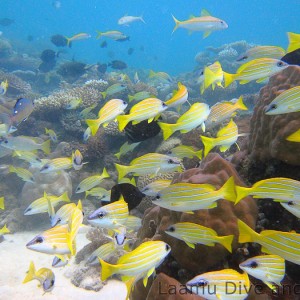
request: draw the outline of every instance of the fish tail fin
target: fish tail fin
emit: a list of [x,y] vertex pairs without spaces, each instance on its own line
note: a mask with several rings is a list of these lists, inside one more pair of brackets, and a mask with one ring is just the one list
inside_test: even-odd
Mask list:
[[73,237],[71,232],[66,233],[67,235],[67,244],[70,251],[72,257],[75,253],[75,250],[73,246]]
[[176,31],[180,23],[181,22],[177,19],[176,18],[172,13],[172,17],[175,23],[175,26],[172,32],[172,34]]
[[299,48],[300,46],[300,34],[292,33],[293,32],[289,32],[287,33],[288,37],[289,43],[287,50],[287,53],[289,53]]
[[100,258],[99,257],[99,261],[101,265],[101,280],[103,281],[112,276],[115,272],[118,266],[110,264],[106,262]]
[[119,125],[119,131],[123,131],[124,129],[130,121],[130,115],[119,115],[117,118]]
[[229,86],[234,80],[235,76],[234,75],[236,74],[232,74],[224,72],[223,71],[224,80],[224,84],[225,88]]
[[300,129],[290,135],[286,138],[287,141],[296,142],[300,142]]
[[236,199],[235,204],[239,203],[241,200],[249,195],[251,188],[244,187],[240,186],[236,186],[235,188],[236,192]]
[[139,17],[140,21],[142,21],[145,25],[146,23],[144,20],[143,15],[142,15]]
[[129,299],[130,294],[133,288],[135,281],[135,277],[131,277],[131,278],[125,281],[124,282],[126,286],[127,290],[127,298],[125,299]]
[[248,109],[244,103],[243,101],[243,97],[241,95],[236,102],[235,104],[236,108],[240,109],[241,110],[248,110]]
[[52,224],[52,218],[54,217],[55,213],[54,207],[53,207],[52,203],[48,197],[47,196],[48,208],[48,214],[51,222]]
[[102,32],[98,30],[96,30],[97,34],[96,39],[97,39],[101,38],[102,34]]
[[114,155],[119,159],[120,159],[121,153],[119,152],[115,154]]
[[0,231],[2,233],[0,234],[10,233],[10,230],[8,229],[6,224],[5,224]]
[[235,177],[231,176],[220,189],[219,191],[223,198],[231,202],[235,203],[236,199],[235,185],[234,178]]
[[91,130],[92,135],[94,136],[97,132],[99,128],[100,124],[98,120],[99,119],[89,119],[85,120],[87,125],[88,125]]
[[207,67],[205,67],[204,72],[204,90],[206,89],[216,81],[217,75]]
[[102,94],[103,99],[105,99],[107,95],[107,92],[103,91],[105,92],[100,92],[101,96]]
[[69,199],[68,193],[66,190],[61,196],[61,201],[66,202],[71,202],[70,197]]
[[115,166],[118,172],[118,180],[120,180],[124,177],[129,173],[129,170],[130,166],[126,166],[117,164],[115,164]]
[[36,272],[35,267],[33,261],[31,261],[29,267],[29,269],[22,283],[23,283],[23,284],[28,282],[34,279],[35,277]]
[[161,128],[163,132],[163,136],[164,140],[166,140],[173,134],[175,130],[174,131],[175,127],[174,129],[175,125],[174,127],[175,124],[170,124],[166,123],[158,122],[159,127]]
[[0,197],[0,209],[4,210],[5,209],[4,198],[5,197]]
[[255,232],[255,231],[242,221],[240,220],[238,220],[239,238],[238,242],[241,243],[253,242],[257,241],[256,237],[260,235],[259,234]]
[[82,212],[82,203],[80,199],[77,204],[77,208],[81,210]]
[[50,146],[50,142],[51,140],[50,139],[46,140],[43,144],[42,142],[41,149],[44,153],[48,155],[48,153],[49,155],[51,151]]
[[128,99],[130,103],[134,98],[134,96],[132,95],[128,95]]
[[65,37],[67,41],[67,45],[70,49],[72,45],[71,40],[71,39],[65,36]]
[[232,252],[232,244],[234,237],[234,235],[227,235],[229,236],[224,236],[220,237],[220,242],[231,254]]
[[210,138],[205,136],[200,136],[202,140],[202,142],[204,146],[204,157],[206,157],[209,152],[215,147],[215,140],[214,138]]
[[103,178],[109,178],[110,176],[106,169],[107,168],[104,168],[102,173],[101,176]]
[[196,151],[195,154],[199,159],[200,160],[202,160],[203,154],[203,149]]
[[149,78],[155,77],[156,73],[152,70],[150,70],[149,74]]

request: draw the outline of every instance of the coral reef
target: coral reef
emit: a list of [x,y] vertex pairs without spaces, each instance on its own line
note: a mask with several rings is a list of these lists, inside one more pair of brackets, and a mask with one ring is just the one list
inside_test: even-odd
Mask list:
[[155,152],[165,154],[172,149],[182,144],[181,140],[178,138],[169,138],[161,143],[157,148]]
[[[12,55],[13,52],[12,47],[8,40],[4,39],[0,39],[0,59],[5,59],[11,55]],[[0,62],[1,68],[2,66]]]
[[249,143],[249,149],[248,149],[251,160],[257,160],[263,162],[267,162],[273,158],[291,165],[300,166],[300,144],[298,143],[286,141],[286,138],[291,134],[300,128],[300,112],[279,115],[269,116],[264,113],[264,108],[277,96],[284,91],[300,84],[300,67],[296,66],[291,66],[275,76],[273,76],[265,87],[261,89],[251,120]]

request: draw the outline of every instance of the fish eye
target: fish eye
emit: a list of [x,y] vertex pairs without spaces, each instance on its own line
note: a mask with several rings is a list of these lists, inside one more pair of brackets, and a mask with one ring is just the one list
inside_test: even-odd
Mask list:
[[98,218],[101,219],[105,216],[104,212],[99,212],[97,215]]
[[37,237],[36,239],[36,243],[43,243],[43,238],[41,237]]
[[49,167],[49,165],[44,165],[42,169],[45,170],[43,169],[48,169]]
[[4,143],[7,144],[8,142],[8,140],[4,140]]
[[51,285],[52,286],[53,286],[55,282],[53,278],[50,283]]
[[242,57],[242,60],[244,60],[248,59],[248,56],[246,55]]
[[199,280],[196,284],[196,286],[200,287],[204,287],[208,285],[208,282],[206,280],[203,279]]
[[57,223],[60,223],[61,222],[61,218],[58,218],[57,221]]
[[254,269],[258,267],[258,266],[257,262],[253,261],[252,263],[251,261],[250,268]]
[[167,107],[167,106],[163,101],[162,106],[163,107]]
[[159,195],[160,194],[156,195],[156,199],[160,199],[162,197]]
[[166,251],[169,251],[171,248],[167,243],[165,247]]
[[124,101],[123,100],[123,105],[127,105],[128,104]]
[[287,204],[289,205],[287,206],[293,206],[294,204],[294,202],[293,201],[289,201]]
[[168,231],[173,232],[175,231],[175,227],[174,226],[170,226],[168,229]]
[[277,105],[276,104],[272,104],[271,106],[270,104],[270,109],[276,109],[277,107]]
[[167,164],[173,164],[175,162],[171,159],[170,158],[167,162],[169,163]]
[[280,61],[277,63],[278,68],[279,67],[280,67],[284,66],[284,62]]

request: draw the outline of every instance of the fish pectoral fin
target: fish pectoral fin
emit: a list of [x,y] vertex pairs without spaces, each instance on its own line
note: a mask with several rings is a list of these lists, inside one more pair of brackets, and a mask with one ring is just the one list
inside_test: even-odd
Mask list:
[[213,31],[205,31],[203,35],[203,38],[205,38],[209,36],[212,32]]
[[268,77],[265,77],[261,78],[255,81],[258,83],[263,83],[267,81],[268,81]]
[[273,291],[276,291],[277,290],[276,286],[277,286],[275,283],[266,281],[262,281]]
[[213,202],[208,208],[210,209],[211,208],[216,208],[217,206],[217,202]]
[[195,249],[195,245],[192,243],[186,240],[183,241],[190,247],[190,248]]
[[220,151],[223,152],[227,151],[230,147],[231,145],[228,146],[227,144],[226,146],[222,146],[220,147]]
[[194,214],[194,212],[192,211],[185,211],[184,213],[190,214]]
[[146,275],[143,279],[144,288],[145,287],[146,287],[148,282],[148,278],[155,272],[155,268],[154,267],[152,268],[148,271]]
[[109,123],[103,123],[102,125],[104,128],[108,126]]
[[150,123],[154,120],[154,116],[153,118],[148,119],[148,123]]
[[251,81],[247,80],[240,80],[239,83],[241,84],[245,84]]
[[201,125],[201,128],[204,133],[206,128],[205,126],[205,122],[204,121]]

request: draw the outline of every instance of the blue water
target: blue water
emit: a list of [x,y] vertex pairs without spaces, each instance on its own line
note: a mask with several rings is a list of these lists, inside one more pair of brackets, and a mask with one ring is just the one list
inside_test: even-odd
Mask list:
[[[72,47],[64,57],[74,59],[88,63],[107,62],[113,59],[120,59],[126,61],[130,67],[137,68],[153,69],[157,71],[165,71],[175,75],[181,72],[190,71],[195,67],[194,57],[199,52],[210,46],[218,47],[226,43],[242,40],[257,44],[287,46],[286,31],[300,32],[299,20],[300,4],[299,0],[289,0],[287,5],[285,1],[273,0],[233,0],[217,1],[151,0],[90,0],[86,1],[78,0],[61,0],[61,7],[57,10],[53,5],[53,0],[18,0],[10,1],[1,1],[0,19],[6,17],[16,20],[10,27],[0,27],[4,37],[13,40],[21,52],[28,53],[36,53],[49,48],[55,50],[56,48],[50,41],[50,37],[54,34],[61,34],[69,37],[80,32],[86,32],[92,35],[92,39],[74,42]],[[191,35],[185,30],[180,28],[172,35],[174,24],[171,14],[180,20],[185,20],[191,15],[199,15],[202,8],[206,8],[212,15],[226,21],[230,27],[226,30],[215,32],[205,39],[202,38],[202,33],[198,32]],[[96,30],[104,31],[109,30],[119,30],[130,36],[130,41],[122,43],[108,40],[108,48],[100,48],[101,40],[96,40]],[[139,22],[134,23],[129,27],[122,27],[117,24],[118,19],[126,14],[136,16],[143,15],[146,24]],[[31,35],[35,38],[33,42],[27,42],[27,35]],[[134,52],[130,57],[127,53],[129,48],[135,48]],[[139,49],[144,46],[144,52]]]

